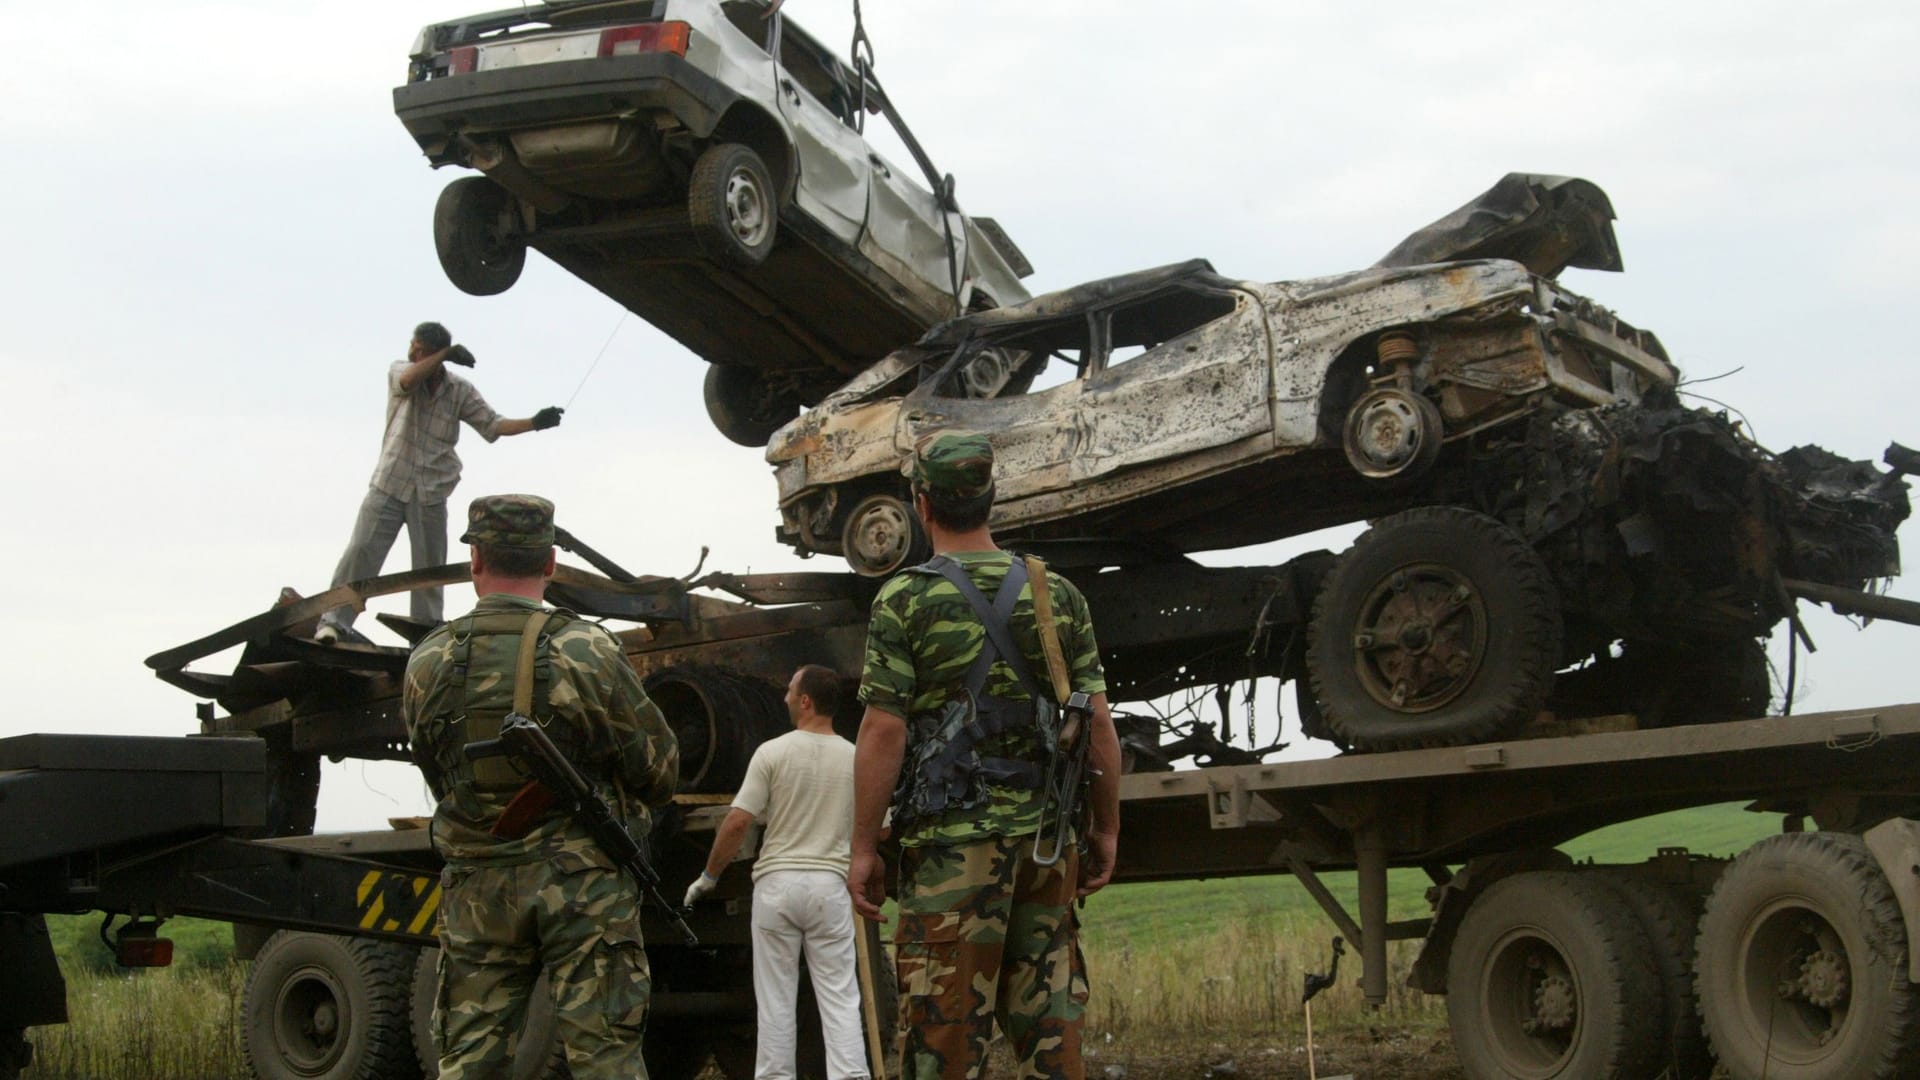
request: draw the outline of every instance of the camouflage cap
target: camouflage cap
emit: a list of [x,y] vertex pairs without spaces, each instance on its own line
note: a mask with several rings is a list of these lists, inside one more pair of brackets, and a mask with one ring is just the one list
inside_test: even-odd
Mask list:
[[992,488],[994,455],[988,436],[977,432],[943,431],[926,434],[917,441],[913,466],[913,482],[916,487],[957,499],[971,499],[985,494]]
[[504,494],[478,497],[470,503],[467,528],[459,542],[533,548],[550,547],[555,544],[554,505],[547,499],[528,494]]

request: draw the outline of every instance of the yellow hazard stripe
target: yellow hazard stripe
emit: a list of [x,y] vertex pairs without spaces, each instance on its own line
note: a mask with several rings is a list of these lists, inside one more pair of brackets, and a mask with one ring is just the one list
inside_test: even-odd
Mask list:
[[[411,876],[370,871],[360,881],[356,889],[356,907],[359,913],[358,927],[366,930],[378,929],[389,932],[424,933],[437,912],[442,892],[435,878]],[[411,895],[418,903],[397,904],[390,912],[386,902],[390,892],[397,897]]]
[[[436,914],[441,900],[441,888],[437,882],[431,882],[432,888],[421,908],[419,913],[408,927],[408,932],[415,934],[423,933]],[[416,879],[416,881],[428,881],[431,879]]]

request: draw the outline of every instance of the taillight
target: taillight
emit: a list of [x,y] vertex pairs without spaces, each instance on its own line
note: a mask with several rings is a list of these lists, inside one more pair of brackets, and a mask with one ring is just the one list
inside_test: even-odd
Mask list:
[[602,32],[598,49],[598,56],[636,55],[644,53],[669,52],[684,56],[687,52],[690,31],[688,23],[681,21],[658,22],[610,28]]
[[478,49],[474,46],[456,47],[449,51],[448,58],[449,63],[448,74],[455,75],[470,73],[474,71],[476,66]]

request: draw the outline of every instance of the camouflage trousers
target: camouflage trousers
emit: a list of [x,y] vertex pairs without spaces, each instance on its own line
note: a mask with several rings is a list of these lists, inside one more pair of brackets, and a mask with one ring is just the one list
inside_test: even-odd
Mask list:
[[1030,859],[1034,836],[993,837],[956,845],[905,848],[902,853],[897,962],[901,1002],[901,1080],[974,1080],[979,1077],[996,1019],[1019,1061],[1017,1080],[1084,1080],[1080,1035],[1089,991],[1072,907],[1077,881],[1077,858],[1071,851],[1053,867],[1040,867]]
[[630,880],[595,853],[568,853],[525,864],[498,866],[451,865],[442,871],[441,964],[434,1020],[441,1080],[490,1080],[507,1075],[538,974],[547,971],[556,1031],[563,1042],[573,1080],[646,1078],[641,1044],[652,982],[641,938],[638,893]]

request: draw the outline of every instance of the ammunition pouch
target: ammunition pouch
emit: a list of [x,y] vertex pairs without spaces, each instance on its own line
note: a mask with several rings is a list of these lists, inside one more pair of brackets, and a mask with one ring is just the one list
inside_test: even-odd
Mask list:
[[[470,759],[465,749],[471,744],[498,739],[503,720],[512,712],[524,713],[563,739],[571,733],[552,729],[549,698],[552,677],[548,646],[552,633],[567,625],[571,616],[540,611],[532,615],[511,611],[470,616],[453,624],[453,650],[450,677],[451,695],[445,712],[430,719],[425,728],[427,747],[414,749],[416,758],[432,762],[427,778],[437,797],[457,787],[488,795],[506,795],[520,790],[533,778],[530,772],[509,754]],[[508,647],[518,652],[509,682],[498,677],[510,674],[497,660]],[[476,643],[481,647],[484,670],[472,671]],[[479,683],[480,694],[469,693],[473,683]]]

